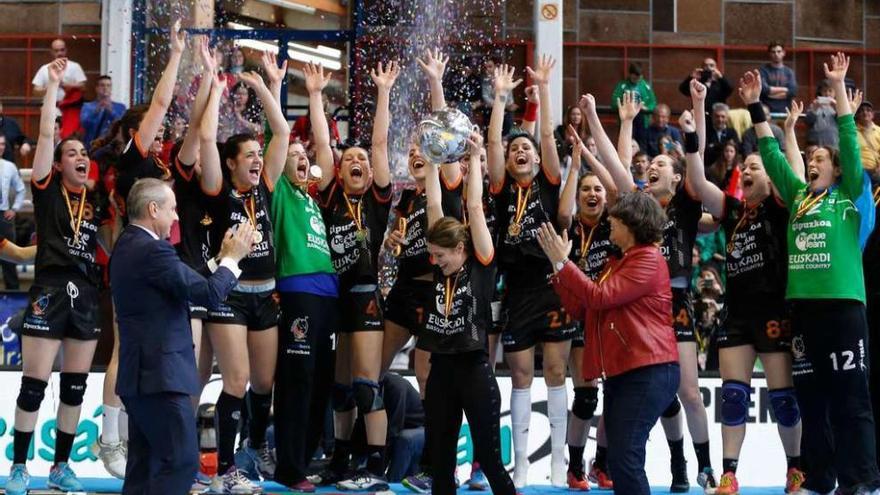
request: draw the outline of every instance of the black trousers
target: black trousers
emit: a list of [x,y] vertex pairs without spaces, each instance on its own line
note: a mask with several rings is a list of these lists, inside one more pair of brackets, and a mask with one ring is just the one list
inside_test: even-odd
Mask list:
[[[315,371],[319,355],[327,356],[327,351],[318,348],[330,346],[329,336],[334,328],[336,310],[338,306],[336,298],[304,293],[281,293],[281,316],[279,322],[279,332],[278,359],[275,378],[274,409],[277,465],[274,480],[289,487],[304,479],[311,455],[307,448],[313,388],[316,378]],[[324,420],[322,415],[317,421]]]
[[792,320],[793,340],[792,345],[794,382],[802,418],[803,431],[801,448],[802,466],[806,476],[804,488],[823,493],[831,491],[837,483],[841,495],[853,493],[861,487],[872,488],[880,484],[876,455],[875,426],[868,383],[867,326],[865,306],[860,302],[852,300],[800,300],[793,303]]
[[[873,411],[880,411],[880,366],[876,362],[880,353],[880,293],[873,293],[869,292],[867,295],[867,316],[869,328],[868,344],[869,352],[869,356],[873,357],[875,362],[869,366],[870,378],[872,406]],[[880,423],[875,416],[875,444],[880,446]],[[878,459],[878,466],[880,466],[880,459]]]
[[[19,290],[19,281],[17,271],[17,264],[4,261],[0,261],[0,266],[2,269],[4,284],[6,290]],[[0,211],[0,236],[10,242],[16,242],[14,219],[11,221],[5,219],[2,215],[6,211]]]
[[440,495],[456,494],[454,478],[457,456],[457,447],[463,411],[467,416],[474,447],[474,458],[480,460],[481,467],[489,481],[493,494],[514,495],[516,491],[512,481],[502,463],[500,449],[500,394],[495,377],[484,352],[446,355],[434,353],[431,358],[431,369],[426,386],[426,406],[427,422],[432,430],[431,457],[433,476],[432,493]]

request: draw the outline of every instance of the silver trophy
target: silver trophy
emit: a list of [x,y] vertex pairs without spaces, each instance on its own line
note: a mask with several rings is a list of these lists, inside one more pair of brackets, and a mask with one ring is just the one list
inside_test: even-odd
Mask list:
[[447,107],[433,113],[419,124],[419,147],[422,155],[433,163],[440,164],[458,161],[465,155],[468,145],[467,139],[476,128],[465,114],[458,109]]

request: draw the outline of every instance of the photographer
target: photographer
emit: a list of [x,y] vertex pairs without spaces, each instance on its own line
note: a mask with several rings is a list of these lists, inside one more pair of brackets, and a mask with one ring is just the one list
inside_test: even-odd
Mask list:
[[701,370],[718,370],[717,334],[724,320],[724,292],[718,267],[711,263],[707,263],[701,266],[694,296],[695,323],[698,342],[698,360]]
[[[716,103],[726,103],[727,98],[731,95],[733,90],[730,83],[718,69],[716,61],[711,58],[706,58],[703,62],[702,67],[695,68],[689,76],[685,78],[679,86],[680,93],[690,99],[690,84],[691,80],[696,79],[706,86],[706,108],[711,110]],[[710,122],[709,118],[706,122]]]

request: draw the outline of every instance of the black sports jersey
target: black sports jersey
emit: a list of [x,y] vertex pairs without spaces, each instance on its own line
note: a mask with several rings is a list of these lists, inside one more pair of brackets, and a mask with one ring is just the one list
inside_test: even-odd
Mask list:
[[[539,172],[528,185],[521,186],[508,173],[500,190],[495,194],[498,215],[499,259],[499,268],[505,275],[507,285],[511,287],[535,287],[546,285],[553,272],[551,264],[537,242],[537,233],[543,223],[548,222],[556,223],[560,184],[551,182],[543,172]],[[526,206],[519,212],[522,217],[516,220],[518,200]]]
[[228,181],[224,180],[220,192],[214,197],[206,196],[206,209],[212,220],[211,237],[211,245],[219,248],[226,231],[232,226],[247,222],[256,223],[256,230],[254,248],[249,255],[240,261],[239,266],[242,272],[239,280],[260,280],[275,279],[275,262],[274,237],[270,218],[271,198],[271,191],[262,175],[259,185],[247,191],[240,191],[233,187]]
[[692,266],[692,253],[697,233],[699,221],[702,215],[702,204],[691,197],[687,190],[686,186],[681,186],[665,208],[667,219],[664,229],[661,252],[666,259],[669,271],[670,279],[683,278],[690,281]]
[[[398,257],[398,279],[409,279],[422,276],[431,273],[432,269],[428,254],[426,237],[428,220],[427,215],[427,198],[424,190],[404,189],[395,210],[399,222],[392,227],[398,230],[402,217],[405,221],[406,230],[404,238],[408,244],[401,245],[401,251]],[[441,186],[441,203],[444,216],[449,216],[462,219],[462,207],[461,200],[462,188],[460,180],[456,186],[449,188],[445,184]]]
[[495,287],[495,263],[483,264],[472,255],[456,274],[448,277],[444,275],[439,267],[434,267],[434,288],[431,301],[425,309],[425,323],[417,341],[417,347],[431,353],[454,354],[487,350],[487,335],[492,326],[491,303]]
[[[331,252],[331,259],[339,277],[340,291],[347,291],[357,284],[378,284],[378,256],[382,245],[391,207],[392,185],[381,188],[373,184],[364,194],[346,195],[340,180],[335,180],[325,191],[321,192],[322,213],[327,230],[327,237]],[[362,231],[360,232],[354,218],[356,214],[360,216]]]
[[128,194],[136,181],[142,178],[156,178],[168,181],[171,177],[171,172],[168,166],[157,156],[149,152],[149,147],[144,147],[136,133],[134,137],[128,142],[117,164],[117,175],[115,190],[117,206],[122,212],[124,225],[128,220],[125,204]]
[[[863,264],[866,292],[874,294],[880,293],[880,222],[879,220],[870,235],[863,251]],[[880,186],[873,187],[873,194],[876,211],[876,218],[880,218]]]
[[[93,192],[85,192],[85,203],[81,203],[82,193],[68,190],[62,184],[61,176],[53,171],[41,182],[32,181],[31,185],[38,242],[35,263],[35,284],[52,286],[58,283],[66,283],[70,277],[82,278],[96,285],[100,279],[99,267],[96,262],[98,228],[109,219],[106,198],[100,197]],[[75,225],[80,218],[78,235],[75,235]]]
[[787,259],[786,236],[789,217],[789,212],[773,194],[753,208],[747,208],[744,202],[725,194],[724,211],[721,222],[724,231],[726,243],[727,299],[732,307],[749,300],[754,301],[756,297],[768,305],[771,300],[783,300],[785,295],[787,272]]
[[592,226],[584,223],[577,218],[569,231],[569,237],[572,242],[572,248],[569,257],[585,274],[593,280],[598,279],[610,257],[619,255],[619,250],[610,240],[611,227],[607,211],[601,215],[598,223]]
[[182,261],[194,269],[198,269],[206,263],[211,255],[210,228],[213,223],[212,217],[208,214],[198,178],[194,176],[194,166],[183,165],[175,157],[175,167],[173,168],[174,190],[177,203],[178,223],[180,235],[180,240],[175,246]]

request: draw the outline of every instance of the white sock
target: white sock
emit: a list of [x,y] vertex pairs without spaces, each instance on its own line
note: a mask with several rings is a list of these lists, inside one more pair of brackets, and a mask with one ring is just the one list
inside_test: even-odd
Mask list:
[[511,394],[510,407],[513,432],[513,443],[515,463],[516,466],[528,464],[528,442],[531,410],[532,406],[530,392],[530,388],[521,389],[513,388]]
[[126,411],[123,407],[120,412],[118,426],[119,432],[119,436],[122,441],[129,441],[129,432],[128,423],[129,419]]
[[103,409],[102,424],[101,439],[104,444],[114,444],[120,442],[119,427],[119,419],[121,408],[104,404]]
[[551,451],[551,460],[555,462],[560,462],[564,464],[567,426],[567,416],[568,412],[567,401],[567,388],[563,385],[561,386],[547,388],[548,400],[548,417],[550,425]]

